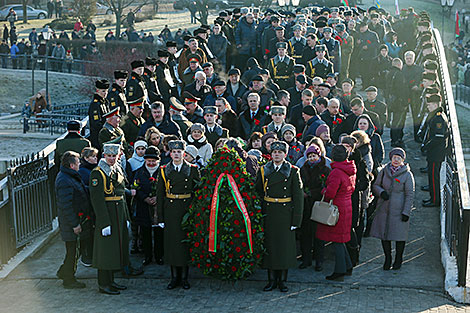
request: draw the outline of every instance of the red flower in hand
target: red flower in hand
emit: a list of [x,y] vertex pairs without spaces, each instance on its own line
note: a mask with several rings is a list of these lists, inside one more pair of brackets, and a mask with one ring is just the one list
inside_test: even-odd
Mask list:
[[84,215],[84,213],[83,212],[79,212],[78,215],[80,217]]
[[302,137],[302,133],[298,133],[296,136],[297,138],[301,138]]
[[342,123],[342,119],[340,118],[337,119],[338,124],[341,124]]
[[395,182],[396,180],[399,184],[400,182],[401,181],[397,178],[395,178]]
[[333,125],[336,125],[337,123],[337,121],[333,121]]
[[259,125],[260,124],[260,120],[256,119],[254,119],[254,121],[255,125]]
[[368,42],[366,43],[371,44],[371,41],[369,40],[366,41]]
[[151,182],[155,182],[157,180],[153,177],[151,177],[149,179]]

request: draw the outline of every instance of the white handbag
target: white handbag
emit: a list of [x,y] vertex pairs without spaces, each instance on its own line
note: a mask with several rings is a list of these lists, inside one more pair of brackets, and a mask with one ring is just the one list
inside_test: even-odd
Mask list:
[[332,204],[333,200],[330,200],[330,202],[324,202],[324,195],[321,201],[315,201],[315,202],[312,208],[311,219],[312,220],[317,222],[323,224],[330,226],[335,226],[339,219],[339,211],[337,206]]

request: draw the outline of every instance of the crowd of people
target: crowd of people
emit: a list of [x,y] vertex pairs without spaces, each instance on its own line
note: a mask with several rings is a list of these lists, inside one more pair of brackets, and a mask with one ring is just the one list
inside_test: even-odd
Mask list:
[[[59,204],[59,224],[67,249],[65,261],[58,273],[66,288],[81,288],[85,285],[75,280],[76,237],[80,234],[81,261],[98,269],[99,292],[117,294],[126,287],[115,283],[113,272],[122,270],[131,275],[142,273],[138,266],[129,264],[129,253],[143,253],[143,266],[154,262],[171,266],[171,279],[168,290],[180,286],[188,290],[188,249],[181,226],[182,217],[188,209],[195,190],[214,152],[223,147],[233,148],[246,164],[263,205],[266,253],[263,263],[268,272],[267,292],[276,288],[285,293],[288,269],[298,265],[302,270],[314,265],[315,271],[323,271],[324,245],[332,241],[335,253],[335,268],[327,280],[344,280],[359,263],[363,237],[372,236],[381,240],[385,257],[384,270],[401,269],[415,191],[414,178],[406,159],[404,128],[407,112],[411,111],[413,140],[420,143],[428,165],[420,170],[428,173],[429,185],[420,188],[430,192],[430,197],[421,204],[426,207],[440,207],[439,172],[448,145],[449,129],[442,103],[437,52],[435,48],[429,15],[425,12],[417,14],[410,7],[394,18],[382,9],[347,7],[310,7],[290,12],[245,8],[221,11],[212,26],[204,25],[183,38],[184,46],[179,50],[176,41],[166,40],[166,48],[158,51],[158,57],[131,61],[131,73],[123,69],[116,70],[112,84],[106,80],[96,80],[96,90],[89,108],[90,142],[80,136],[80,122],[70,122],[68,135],[57,143],[56,160],[62,164],[56,184]],[[339,220],[333,227],[310,220],[313,203],[332,200],[339,210]],[[390,130],[391,148],[387,162],[382,134]],[[396,256],[392,258],[392,241],[396,241]],[[300,251],[296,251],[296,238],[300,240]]]

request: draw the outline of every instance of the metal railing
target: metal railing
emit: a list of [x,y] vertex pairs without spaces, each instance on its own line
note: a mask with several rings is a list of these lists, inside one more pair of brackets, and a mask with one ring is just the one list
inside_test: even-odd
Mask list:
[[446,179],[443,194],[442,204],[446,222],[444,235],[448,245],[451,256],[455,256],[457,262],[458,272],[458,285],[464,288],[469,280],[469,237],[470,215],[470,196],[463,151],[457,116],[448,67],[444,48],[440,34],[438,30],[434,29],[435,42],[438,50],[439,72],[442,85],[444,98],[443,103],[449,122],[450,128],[449,149],[446,155]]
[[470,104],[470,87],[462,84],[456,84],[454,88],[455,92],[454,93],[455,97],[455,101],[467,106],[469,106]]

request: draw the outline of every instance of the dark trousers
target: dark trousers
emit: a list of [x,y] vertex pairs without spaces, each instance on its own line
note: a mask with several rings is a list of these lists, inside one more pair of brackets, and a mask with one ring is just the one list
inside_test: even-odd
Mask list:
[[90,263],[92,262],[93,256],[93,235],[92,235],[87,238],[81,239],[80,240],[80,252],[82,259],[82,261],[86,261]]
[[312,263],[312,245],[315,257],[315,261],[318,263],[323,263],[323,249],[324,245],[323,241],[318,239],[315,235],[317,226],[317,223],[316,223],[310,219],[311,213],[311,208],[304,213],[300,230],[300,246],[302,255],[302,259],[303,263],[310,264]]
[[237,66],[240,69],[244,69],[246,68],[246,64],[248,60],[251,56],[252,55],[244,54],[239,54],[237,58],[238,63]]
[[3,56],[1,57],[2,63],[2,68],[7,68],[7,64],[8,58],[7,56]]
[[67,241],[65,242],[66,252],[65,258],[64,260],[58,271],[58,273],[62,278],[63,276],[63,281],[66,282],[75,280],[75,275],[77,263],[77,242],[75,241]]
[[114,272],[111,270],[99,270],[98,268],[98,283],[99,287],[103,288],[108,287],[114,282]]
[[419,95],[416,95],[416,92],[411,91],[412,95],[411,96],[411,101],[410,105],[413,122],[414,136],[415,140],[419,139],[418,138],[417,134],[422,120],[420,116],[420,111],[421,105]]
[[[141,227],[142,237],[143,243],[143,247],[145,258],[152,258],[152,255],[157,260],[163,258],[163,236],[164,232],[163,228],[159,227]],[[152,232],[153,234],[153,248],[152,245]]]
[[346,271],[352,268],[352,265],[349,254],[344,243],[338,243],[334,242],[333,246],[335,250],[335,267],[334,272],[337,273],[346,273]]
[[392,143],[396,143],[402,140],[404,134],[403,129],[405,125],[405,121],[407,112],[408,111],[404,109],[403,111],[392,111],[388,113],[391,115],[390,123],[391,121],[391,127],[390,134]]
[[13,69],[17,69],[17,59],[16,58],[12,58],[12,63]]
[[431,200],[434,203],[440,203],[440,175],[441,165],[442,161],[428,160],[428,177],[429,189]]

